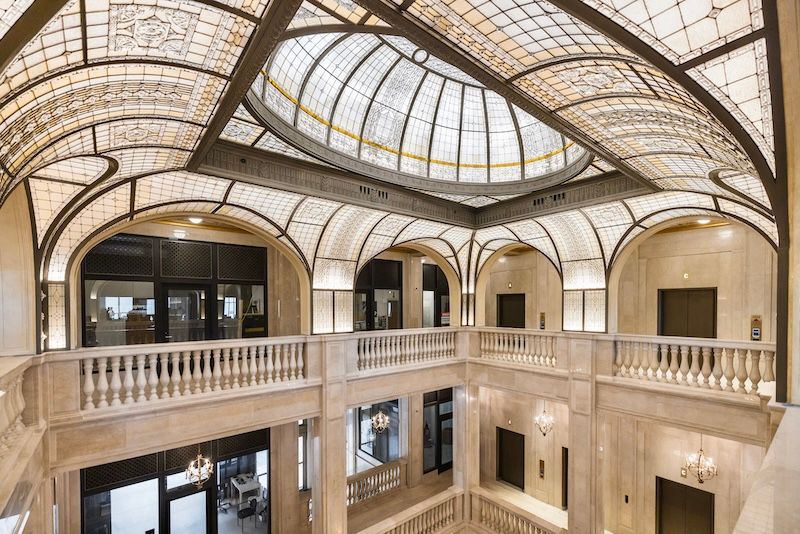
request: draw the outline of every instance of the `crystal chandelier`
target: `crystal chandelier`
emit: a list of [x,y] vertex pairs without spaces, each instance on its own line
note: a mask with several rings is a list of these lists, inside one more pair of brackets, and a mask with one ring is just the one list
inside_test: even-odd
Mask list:
[[390,422],[389,416],[380,409],[377,414],[373,415],[371,419],[372,421],[372,427],[377,433],[381,433],[385,431],[389,426]]
[[544,409],[542,413],[536,416],[534,420],[537,428],[539,429],[543,436],[546,436],[552,429],[554,425],[554,420],[553,416]]
[[702,435],[701,433],[700,448],[698,452],[690,454],[686,456],[684,468],[695,476],[700,484],[717,476],[717,467],[713,459],[705,455],[702,444]]
[[203,486],[204,484],[213,475],[214,466],[211,460],[203,456],[198,447],[198,452],[196,458],[189,463],[186,472],[186,479],[199,488]]

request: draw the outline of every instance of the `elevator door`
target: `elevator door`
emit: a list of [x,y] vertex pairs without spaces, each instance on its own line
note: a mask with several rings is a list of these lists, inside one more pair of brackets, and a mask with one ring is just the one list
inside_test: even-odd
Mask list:
[[717,296],[716,288],[693,288],[691,289],[659,289],[658,297],[659,313],[659,335],[689,337],[716,338],[716,304]]
[[714,534],[714,494],[665,479],[657,478],[657,534]]
[[525,436],[521,434],[501,428],[497,427],[496,443],[497,457],[497,479],[508,483],[524,491],[524,481],[525,465],[524,467]]
[[499,294],[497,297],[497,327],[506,327],[525,328],[525,294]]

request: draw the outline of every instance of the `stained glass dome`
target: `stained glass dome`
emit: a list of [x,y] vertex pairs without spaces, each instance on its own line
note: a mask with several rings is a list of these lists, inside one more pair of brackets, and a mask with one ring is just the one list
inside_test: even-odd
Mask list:
[[547,186],[567,179],[571,176],[563,170],[586,154],[582,148],[455,67],[433,56],[401,36],[367,33],[317,33],[288,39],[282,42],[271,56],[253,87],[253,93],[269,111],[267,121],[280,129],[288,127],[317,143],[317,156],[324,158],[326,151],[337,155],[335,163],[346,166],[349,160],[383,170],[395,175],[422,178],[431,183],[446,183],[452,187],[461,185],[518,182]]

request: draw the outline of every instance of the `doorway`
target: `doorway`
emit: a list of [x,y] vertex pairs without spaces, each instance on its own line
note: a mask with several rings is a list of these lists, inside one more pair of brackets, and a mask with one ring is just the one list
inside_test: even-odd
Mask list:
[[497,480],[501,480],[518,488],[524,492],[525,454],[525,436],[521,434],[505,429],[497,427],[496,443],[497,457]]
[[716,316],[717,288],[692,288],[690,289],[659,289],[658,296],[658,335],[669,336],[710,338],[716,338]]
[[207,297],[210,293],[210,286],[175,284],[164,284],[161,291],[163,315],[166,319],[164,338],[166,342],[181,342],[206,340],[212,337],[210,301]]
[[675,482],[657,477],[656,484],[657,517],[656,522],[658,534],[714,534],[714,494]]
[[525,328],[525,293],[521,294],[497,294],[497,327]]

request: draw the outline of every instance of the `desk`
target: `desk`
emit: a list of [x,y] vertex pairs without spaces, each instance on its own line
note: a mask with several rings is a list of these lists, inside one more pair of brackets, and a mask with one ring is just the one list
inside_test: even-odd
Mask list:
[[259,502],[261,499],[261,484],[254,478],[252,474],[241,474],[233,477],[230,480],[232,484],[236,489],[239,494],[239,503],[246,502],[242,497],[246,494],[255,491],[257,492],[255,497]]

